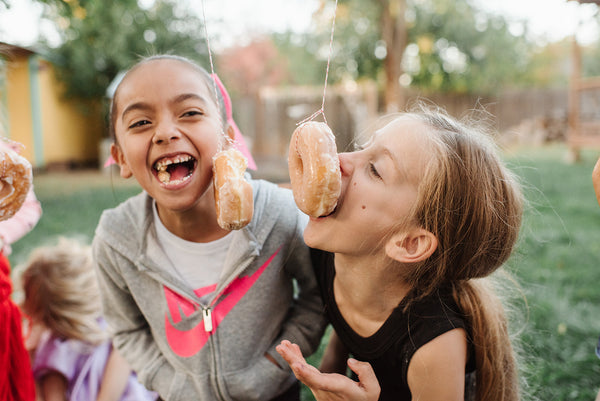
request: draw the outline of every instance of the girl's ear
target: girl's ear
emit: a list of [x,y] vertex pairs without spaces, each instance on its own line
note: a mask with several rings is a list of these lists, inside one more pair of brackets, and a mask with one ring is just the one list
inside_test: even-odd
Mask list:
[[132,173],[120,148],[120,147],[113,143],[110,149],[111,155],[120,168],[120,175],[124,178],[128,178],[132,176]]
[[387,256],[401,263],[414,263],[423,261],[432,255],[437,248],[438,244],[437,237],[432,233],[422,228],[414,228],[407,232],[403,232],[396,234],[389,239],[385,246]]

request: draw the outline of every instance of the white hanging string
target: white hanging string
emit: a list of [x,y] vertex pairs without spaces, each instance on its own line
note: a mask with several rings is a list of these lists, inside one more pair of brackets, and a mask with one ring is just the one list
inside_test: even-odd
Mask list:
[[[327,123],[325,112],[325,104],[328,78],[333,50],[333,43],[338,2],[338,0],[335,1],[334,11],[330,36],[329,51],[326,69],[324,84],[321,107],[311,115],[298,123],[296,125],[300,125],[315,118],[321,114],[326,125]],[[214,76],[215,74],[209,35],[208,34],[204,1],[204,0],[201,1],[205,35],[211,70],[211,74]],[[221,113],[218,94],[218,88],[215,80],[213,77],[213,84],[218,111]],[[226,135],[225,135],[222,122],[221,123],[221,133],[230,144],[233,140]],[[222,147],[221,143],[219,145],[219,151]]]
[[[221,134],[230,144],[234,142],[230,137],[225,134],[224,129],[223,122],[221,116],[222,112],[219,100],[218,89],[215,77],[215,72],[210,43],[210,39],[208,34],[207,25],[206,15],[205,11],[204,0],[201,0],[203,20],[203,22],[208,53],[211,70],[211,77],[212,79],[216,105],[219,116]],[[221,151],[223,147],[223,144],[220,140],[218,147],[218,151]]]
[[327,122],[324,110],[329,71],[330,67],[332,53],[335,24],[337,10],[338,0],[336,0],[334,9],[332,25],[331,30],[329,47],[329,51],[326,69],[325,79],[323,93],[321,108],[308,117],[296,124],[300,125],[315,118],[320,114],[322,114],[325,125]]

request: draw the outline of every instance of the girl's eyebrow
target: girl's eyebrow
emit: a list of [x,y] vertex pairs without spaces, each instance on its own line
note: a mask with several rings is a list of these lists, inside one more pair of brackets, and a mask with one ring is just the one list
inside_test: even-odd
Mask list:
[[172,103],[180,103],[185,101],[189,99],[192,99],[197,100],[201,102],[205,105],[207,104],[206,99],[202,96],[199,95],[195,93],[184,93],[177,96],[173,99]]
[[411,180],[411,176],[408,171],[404,162],[400,159],[387,147],[383,147],[382,152],[383,156],[387,157],[392,163],[396,173],[404,180]]
[[391,160],[394,166],[397,171],[401,171],[400,169],[400,165],[397,158],[396,157],[390,150],[389,148],[385,147],[384,147],[382,153],[386,156]]
[[123,121],[128,113],[138,110],[145,111],[152,109],[150,105],[144,102],[136,102],[126,107],[123,111],[121,115],[121,120]]

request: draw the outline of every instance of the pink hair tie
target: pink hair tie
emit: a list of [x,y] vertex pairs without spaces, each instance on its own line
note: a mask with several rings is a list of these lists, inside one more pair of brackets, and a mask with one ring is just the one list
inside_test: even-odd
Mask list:
[[232,112],[232,103],[229,95],[226,89],[223,84],[219,78],[216,74],[210,74],[216,83],[223,97],[225,108],[227,121],[228,125],[232,127],[234,131],[234,146],[247,158],[248,162],[248,168],[256,171],[257,167],[253,158],[248,149],[243,136],[240,131],[233,119]]
[[103,166],[105,168],[106,168],[114,164],[116,164],[116,162],[112,156],[113,155],[110,155],[105,162]]

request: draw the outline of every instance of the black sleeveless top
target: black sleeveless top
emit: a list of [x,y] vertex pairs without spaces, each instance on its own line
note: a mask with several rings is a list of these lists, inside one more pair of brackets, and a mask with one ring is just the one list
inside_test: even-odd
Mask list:
[[[433,295],[411,303],[407,311],[404,312],[405,300],[400,303],[376,333],[369,337],[361,337],[347,324],[336,305],[333,291],[334,271],[333,254],[317,250],[312,250],[312,257],[327,316],[337,335],[355,359],[368,362],[372,365],[381,387],[380,401],[392,400],[396,401],[411,400],[411,395],[407,381],[407,372],[411,358],[419,348],[440,335],[455,328],[463,328],[469,333],[466,320],[460,312],[449,290],[441,290]],[[475,371],[474,352],[469,342],[469,359],[465,373],[468,374]]]

